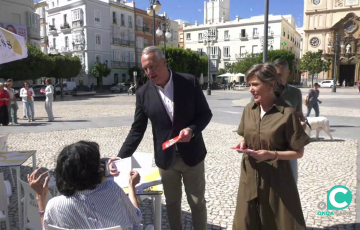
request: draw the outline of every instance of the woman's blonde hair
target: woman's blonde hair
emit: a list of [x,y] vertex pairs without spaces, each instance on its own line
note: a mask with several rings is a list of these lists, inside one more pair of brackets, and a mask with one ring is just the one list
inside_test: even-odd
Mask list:
[[0,82],[0,87],[4,87],[5,86],[4,83]]
[[257,64],[252,66],[248,71],[245,78],[247,83],[254,76],[255,76],[262,82],[266,84],[270,84],[275,81],[274,87],[273,85],[275,95],[279,97],[282,93],[285,87],[281,85],[279,81],[279,77],[275,66],[271,63],[265,63],[263,64]]

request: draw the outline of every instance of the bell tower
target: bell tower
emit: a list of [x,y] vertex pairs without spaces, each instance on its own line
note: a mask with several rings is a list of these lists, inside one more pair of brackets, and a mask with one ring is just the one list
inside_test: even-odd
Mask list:
[[230,0],[209,0],[208,2],[204,1],[204,24],[213,24],[230,21]]

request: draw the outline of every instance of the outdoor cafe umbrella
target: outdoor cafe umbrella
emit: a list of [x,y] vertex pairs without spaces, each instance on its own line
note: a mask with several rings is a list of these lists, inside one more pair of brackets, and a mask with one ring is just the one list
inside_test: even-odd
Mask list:
[[216,77],[227,77],[232,76],[234,75],[230,73],[226,73],[218,76]]
[[26,58],[28,57],[28,53],[25,40],[23,37],[12,33],[9,31],[2,28],[0,28],[0,64],[6,63],[21,59]]

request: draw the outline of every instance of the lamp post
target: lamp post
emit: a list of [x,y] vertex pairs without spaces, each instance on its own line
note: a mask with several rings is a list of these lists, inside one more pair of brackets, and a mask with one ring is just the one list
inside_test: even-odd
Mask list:
[[269,0],[265,0],[265,6],[264,23],[264,41],[263,58],[263,62],[264,64],[267,60],[268,46],[268,24],[269,6]]
[[166,59],[166,38],[170,38],[171,37],[171,33],[169,31],[170,23],[170,19],[165,16],[163,16],[158,19],[158,28],[156,32],[157,35],[160,36],[164,35],[164,55]]
[[339,36],[337,32],[335,35],[335,39],[333,43],[333,47],[330,43],[328,46],[329,49],[334,48],[334,54],[333,71],[333,83],[332,92],[336,93],[336,88],[337,80],[336,82],[337,68],[337,61],[339,53],[339,49],[340,47],[343,48],[344,46],[343,44],[340,46]]
[[153,46],[156,46],[156,42],[155,23],[156,12],[160,11],[161,9],[161,5],[159,1],[157,0],[149,0],[150,2],[150,6],[151,7],[147,8],[147,13],[148,15],[153,17]]
[[137,71],[133,71],[134,83],[135,86],[136,82]]
[[210,33],[210,29],[204,32],[204,37],[207,44],[207,50],[208,66],[208,80],[207,91],[207,95],[211,95],[211,85],[210,68],[210,35],[209,37]]

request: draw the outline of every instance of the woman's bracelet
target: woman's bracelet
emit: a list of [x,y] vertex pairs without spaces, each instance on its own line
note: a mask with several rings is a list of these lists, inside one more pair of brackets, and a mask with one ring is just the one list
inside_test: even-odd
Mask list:
[[43,217],[45,212],[45,210],[41,211],[39,211],[40,218],[41,217]]

